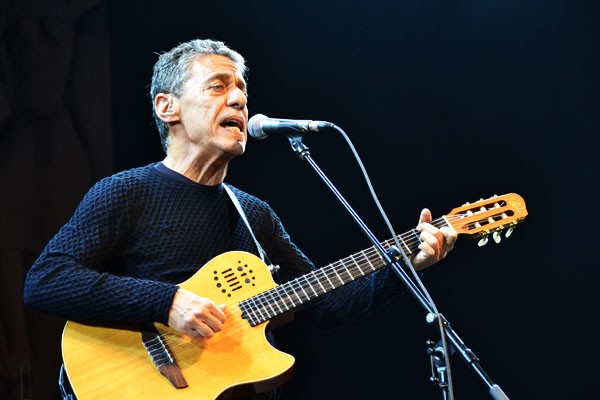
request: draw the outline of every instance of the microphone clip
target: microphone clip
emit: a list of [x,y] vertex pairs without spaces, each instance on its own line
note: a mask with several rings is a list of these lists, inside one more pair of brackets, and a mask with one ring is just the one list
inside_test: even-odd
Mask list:
[[310,151],[308,147],[303,143],[304,132],[298,132],[296,133],[290,133],[286,135],[292,149],[295,154],[303,161],[309,154],[310,156]]

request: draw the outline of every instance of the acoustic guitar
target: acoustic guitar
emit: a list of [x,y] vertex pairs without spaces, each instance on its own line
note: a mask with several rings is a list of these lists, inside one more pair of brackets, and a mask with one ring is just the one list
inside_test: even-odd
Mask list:
[[[78,400],[128,400],[132,399],[207,400],[232,398],[266,391],[282,384],[291,376],[295,357],[271,347],[265,335],[268,322],[350,282],[386,266],[375,247],[371,247],[280,285],[275,283],[268,268],[261,259],[247,252],[233,251],[221,254],[207,263],[189,279],[178,286],[211,299],[217,304],[226,304],[226,321],[222,330],[206,341],[192,339],[162,324],[97,326],[68,321],[63,331],[62,346],[64,366],[70,383]],[[511,193],[469,203],[454,209],[448,214],[432,222],[436,227],[451,226],[459,233],[480,238],[480,246],[491,237],[498,241],[503,230],[508,237],[517,224],[527,216],[524,200],[518,194]],[[399,243],[407,256],[416,251],[419,244],[419,232],[414,229],[380,244],[386,249]]]

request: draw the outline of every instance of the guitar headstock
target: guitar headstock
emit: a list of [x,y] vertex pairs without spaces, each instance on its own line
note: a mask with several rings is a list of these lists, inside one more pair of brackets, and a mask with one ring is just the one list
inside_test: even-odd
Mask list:
[[447,222],[460,234],[474,235],[476,237],[483,237],[478,244],[481,246],[487,243],[488,237],[491,233],[496,242],[500,243],[500,232],[507,228],[506,237],[510,236],[515,226],[527,216],[527,212],[524,199],[516,193],[510,193],[500,196],[495,195],[487,199],[481,199],[473,203],[466,203],[462,206],[453,209],[446,217]]

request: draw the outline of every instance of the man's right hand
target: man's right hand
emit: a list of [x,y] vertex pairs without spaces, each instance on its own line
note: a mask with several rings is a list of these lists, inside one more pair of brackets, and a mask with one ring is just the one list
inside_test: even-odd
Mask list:
[[168,325],[173,328],[193,338],[208,339],[221,330],[226,318],[224,311],[225,305],[217,306],[214,302],[207,298],[200,297],[191,292],[180,288],[175,295],[173,301],[169,314]]

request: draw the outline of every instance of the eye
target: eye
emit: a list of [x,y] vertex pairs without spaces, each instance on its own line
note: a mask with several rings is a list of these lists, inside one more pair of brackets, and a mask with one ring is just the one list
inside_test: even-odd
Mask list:
[[215,84],[210,87],[210,88],[216,91],[221,92],[225,90],[225,85],[221,84]]

